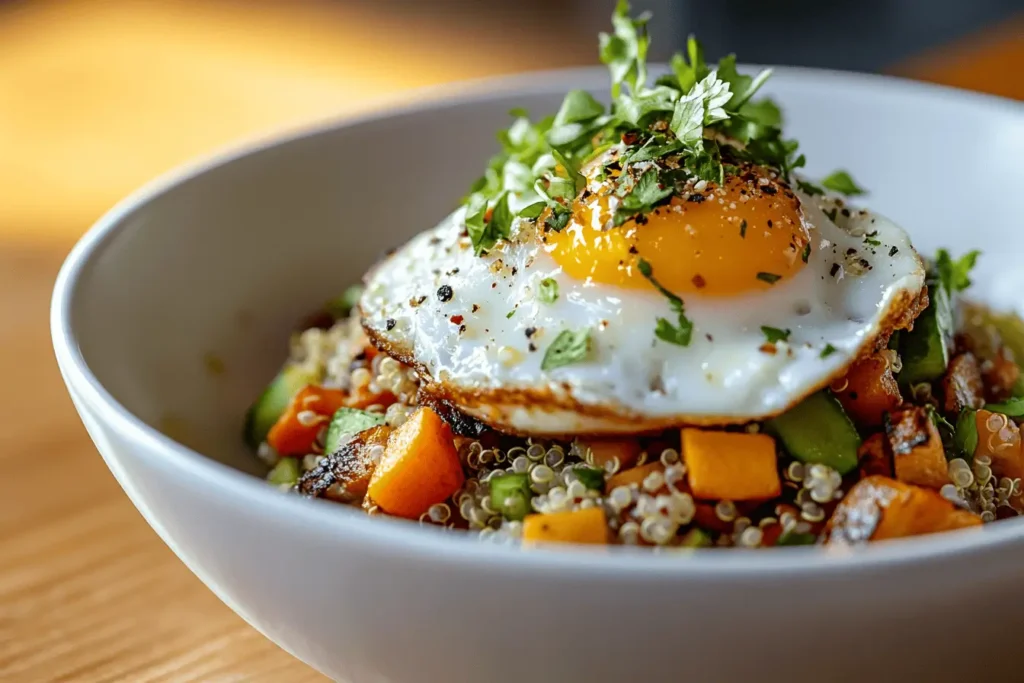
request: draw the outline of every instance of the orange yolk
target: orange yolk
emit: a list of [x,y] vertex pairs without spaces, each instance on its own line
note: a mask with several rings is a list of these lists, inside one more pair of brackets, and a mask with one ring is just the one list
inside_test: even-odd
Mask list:
[[546,232],[545,242],[553,258],[571,277],[630,288],[642,288],[652,286],[636,267],[639,259],[647,260],[659,284],[676,293],[697,293],[713,296],[725,296],[771,288],[773,284],[795,275],[805,264],[805,249],[810,239],[802,218],[799,200],[786,185],[769,180],[755,169],[738,176],[727,177],[722,187],[712,186],[688,199],[676,198],[638,220],[631,220],[618,227],[611,227],[608,192],[586,193],[574,202],[572,220],[562,232]]

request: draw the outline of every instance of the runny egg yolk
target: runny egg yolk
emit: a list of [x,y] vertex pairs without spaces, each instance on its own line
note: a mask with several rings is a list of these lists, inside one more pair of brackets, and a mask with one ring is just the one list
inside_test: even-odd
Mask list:
[[766,289],[800,271],[806,262],[809,235],[802,218],[799,200],[788,186],[770,178],[757,168],[745,170],[741,175],[728,176],[721,187],[711,185],[702,192],[693,192],[686,198],[674,197],[669,204],[614,228],[609,203],[611,189],[582,194],[574,203],[572,220],[561,232],[547,232],[545,239],[550,254],[569,276],[629,288],[648,288],[652,286],[637,267],[640,258],[648,261],[659,284],[673,292],[725,296]]

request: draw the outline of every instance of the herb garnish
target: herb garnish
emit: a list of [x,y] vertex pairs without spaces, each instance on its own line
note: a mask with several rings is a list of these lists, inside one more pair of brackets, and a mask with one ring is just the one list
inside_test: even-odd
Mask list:
[[580,362],[586,358],[590,351],[591,345],[591,333],[590,329],[575,331],[566,329],[561,332],[552,342],[547,349],[541,363],[541,369],[546,371]]
[[811,250],[811,245],[809,241],[804,247],[801,254],[802,261],[805,263],[808,263]]
[[756,276],[758,280],[764,281],[769,284],[774,284],[781,279],[781,276],[776,274],[765,272],[758,272]]
[[656,322],[655,336],[663,341],[685,347],[690,344],[694,324],[686,316],[682,299],[662,286],[653,276],[653,270],[648,262],[641,258],[638,262],[637,266],[642,275],[669,300],[671,310],[677,314],[677,324],[673,325],[670,321],[664,318],[658,318]]
[[947,293],[951,296],[968,288],[971,284],[969,274],[976,264],[980,251],[974,250],[954,261],[947,250],[939,249],[936,254],[934,268],[940,284],[945,288]]
[[542,279],[539,284],[538,297],[541,302],[548,304],[552,303],[558,299],[559,293],[558,282],[551,277]]
[[864,243],[869,246],[881,246],[881,241],[877,239],[878,231],[876,230],[871,232],[864,235]]
[[765,337],[767,342],[770,343],[784,342],[788,340],[791,334],[791,329],[781,329],[768,326],[761,326],[761,330]]
[[853,196],[862,195],[866,193],[864,189],[857,185],[849,173],[845,171],[838,170],[821,180],[821,184],[824,188],[849,196]]
[[838,350],[831,344],[827,343],[820,353],[819,358],[824,359],[828,357]]
[[747,226],[747,221],[745,220],[741,220],[740,227],[740,234],[741,238],[745,238],[746,234]]

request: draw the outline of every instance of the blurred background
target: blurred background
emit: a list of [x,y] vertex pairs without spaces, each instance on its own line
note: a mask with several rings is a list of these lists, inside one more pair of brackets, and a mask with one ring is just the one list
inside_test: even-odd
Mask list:
[[[138,516],[96,455],[67,398],[52,359],[46,322],[48,298],[59,263],[78,236],[114,202],[152,177],[198,154],[231,142],[372,106],[374,101],[417,86],[519,71],[596,63],[596,32],[606,27],[613,0],[177,0],[0,0],[0,372],[6,390],[0,393],[0,641],[0,681],[87,680],[319,680],[314,673],[271,645],[215,599],[171,554]],[[653,60],[665,60],[693,31],[704,41],[710,59],[735,50],[743,61],[886,72],[1024,100],[1024,5],[1021,0],[730,0],[715,3],[680,0],[637,0],[635,8],[652,10]]]

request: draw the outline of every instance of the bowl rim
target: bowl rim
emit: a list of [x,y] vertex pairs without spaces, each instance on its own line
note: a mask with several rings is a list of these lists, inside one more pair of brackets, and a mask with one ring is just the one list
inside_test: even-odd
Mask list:
[[[464,534],[450,534],[387,518],[370,519],[359,511],[283,493],[253,477],[180,444],[142,421],[114,399],[92,372],[80,350],[72,322],[72,311],[81,275],[126,224],[125,218],[181,183],[248,155],[284,144],[377,120],[456,106],[479,104],[517,94],[558,94],[573,88],[599,88],[607,85],[607,69],[598,66],[534,72],[432,86],[377,99],[351,113],[319,119],[228,145],[164,173],[121,200],[95,223],[71,249],[56,278],[50,310],[51,335],[58,364],[66,382],[105,423],[140,446],[133,456],[206,482],[215,482],[221,493],[241,500],[260,514],[280,516],[329,536],[342,533],[354,543],[368,543],[378,554],[481,569],[501,569],[540,574],[566,569],[576,576],[620,578],[627,569],[630,577],[659,579],[807,577],[931,562],[939,558],[1024,541],[1024,520],[1008,521],[973,532],[951,532],[870,545],[865,548],[842,552],[818,547],[694,552],[684,560],[666,557],[648,550],[615,547],[588,553],[574,547],[551,547],[542,552],[524,552],[518,548],[481,542]],[[871,90],[875,94],[945,101],[955,100],[1024,117],[1024,104],[994,96],[889,76],[796,67],[774,67],[776,80],[816,83],[833,88]]]

